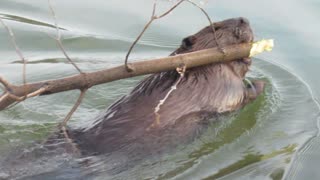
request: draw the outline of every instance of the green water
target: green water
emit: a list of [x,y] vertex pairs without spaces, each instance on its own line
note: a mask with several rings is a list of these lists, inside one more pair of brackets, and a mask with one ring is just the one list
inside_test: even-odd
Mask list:
[[[320,179],[318,168],[320,160],[319,117],[320,113],[319,109],[320,85],[318,76],[320,64],[320,41],[318,17],[320,3],[314,0],[300,1],[296,0],[242,1],[233,0],[227,1],[218,0],[210,2],[204,6],[214,21],[241,16],[248,18],[254,31],[256,39],[269,38],[275,39],[276,46],[272,52],[259,55],[253,62],[249,78],[262,79],[268,82],[265,93],[252,104],[212,125],[200,138],[172,153],[158,159],[147,161],[127,171],[111,176],[102,168],[108,165],[108,160],[99,160],[84,172],[76,168],[64,167],[73,159],[64,155],[39,159],[34,158],[12,168],[17,177],[32,176],[28,179],[199,179]],[[81,69],[91,71],[121,64],[130,45],[150,16],[152,1],[143,0],[127,1],[123,0],[113,1],[94,0],[90,1],[52,1],[63,37],[63,43],[68,53]],[[47,1],[39,0],[28,1],[16,0],[0,0],[0,16],[15,32],[18,45],[29,62],[27,66],[27,80],[30,82],[67,76],[76,73],[75,69],[68,63],[50,36],[55,35],[53,19],[49,11]],[[14,151],[27,150],[36,142],[43,141],[51,132],[55,131],[55,125],[62,120],[75,102],[79,92],[73,91],[53,95],[33,98],[0,113],[0,157],[4,157]],[[143,37],[131,56],[132,61],[169,55],[179,44],[182,38],[196,32],[207,24],[206,19],[199,10],[188,4],[184,4],[167,17],[155,22]],[[75,128],[89,126],[92,119],[121,96],[129,92],[142,77],[119,81],[95,87],[89,90],[83,103],[73,117],[69,125]],[[14,49],[4,28],[0,25],[0,75],[17,84],[22,82],[22,64]],[[8,172],[1,172],[8,164],[0,158],[0,179],[8,176]],[[173,3],[160,0],[159,12],[167,8]]]

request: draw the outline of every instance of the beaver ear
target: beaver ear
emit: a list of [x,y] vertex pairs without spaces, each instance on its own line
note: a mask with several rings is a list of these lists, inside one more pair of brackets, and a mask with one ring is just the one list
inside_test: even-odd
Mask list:
[[213,25],[215,29],[216,30],[220,29],[223,25],[223,23],[221,22],[215,22],[217,23],[213,23]]
[[193,36],[189,36],[183,39],[182,41],[182,45],[181,46],[186,49],[187,49],[191,48],[194,43],[196,39],[196,37],[192,35]]

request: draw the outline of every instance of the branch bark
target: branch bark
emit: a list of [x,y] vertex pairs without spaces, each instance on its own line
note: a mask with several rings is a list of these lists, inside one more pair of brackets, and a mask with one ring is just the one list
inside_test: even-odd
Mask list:
[[225,51],[225,54],[221,52],[218,48],[205,49],[205,50],[161,58],[130,63],[130,67],[134,70],[129,73],[126,69],[125,65],[122,65],[108,69],[80,74],[58,79],[36,82],[18,86],[10,84],[1,77],[2,82],[6,82],[6,86],[7,92],[6,92],[0,96],[0,110],[4,109],[16,101],[16,99],[7,94],[9,93],[17,97],[25,96],[25,90],[27,90],[27,94],[33,94],[36,92],[41,92],[37,95],[44,95],[77,89],[82,90],[87,89],[93,86],[113,81],[136,76],[160,72],[164,71],[173,70],[182,65],[184,65],[189,68],[205,65],[218,62],[224,62],[242,58],[245,58],[250,56],[252,49],[256,43],[249,43],[245,44],[240,44],[224,47]]

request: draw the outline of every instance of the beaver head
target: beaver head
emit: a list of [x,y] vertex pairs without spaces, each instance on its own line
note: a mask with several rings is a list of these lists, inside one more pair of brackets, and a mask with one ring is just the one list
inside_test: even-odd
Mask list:
[[[223,52],[223,47],[230,45],[244,43],[249,43],[254,40],[254,36],[250,26],[249,22],[246,18],[240,17],[226,20],[219,22],[213,24],[213,27],[209,26],[206,27],[197,33],[193,35],[187,37],[183,39],[180,47],[170,55],[172,55],[187,53],[204,49],[213,48],[218,46]],[[235,73],[240,77],[244,77],[249,68],[248,68],[251,64],[251,58],[244,58],[234,61],[228,62],[228,63]]]
[[[247,19],[242,17],[229,19],[219,22],[214,23],[213,26],[208,26],[204,28],[197,33],[193,35],[187,37],[183,39],[180,47],[171,54],[171,56],[178,54],[182,54],[205,49],[217,47],[223,52],[223,47],[230,45],[244,43],[249,43],[253,42],[254,38],[253,32]],[[216,64],[216,66],[220,66],[222,64],[226,65],[220,68],[230,69],[238,78],[244,79],[246,74],[247,73],[252,62],[251,58],[242,58],[234,61]],[[263,90],[264,86],[264,82],[260,81],[254,81],[248,89],[247,94],[247,98],[245,102],[248,102],[255,99]],[[202,67],[198,68],[194,68],[191,70],[198,70],[204,68]]]
[[[253,33],[250,27],[249,21],[245,18],[242,17],[238,18],[234,18],[214,23],[213,28],[210,26],[205,27],[197,33],[193,35],[187,37],[183,39],[180,47],[170,55],[185,53],[209,48],[216,47],[218,42],[219,46],[222,47],[234,44],[236,44],[252,42],[254,38]],[[215,38],[218,38],[216,43]],[[213,30],[214,27],[214,32]]]
[[[98,116],[93,126],[79,131],[74,137],[82,150],[90,152],[105,153],[117,152],[121,151],[132,154],[144,152],[143,156],[154,150],[159,151],[163,148],[166,149],[177,142],[186,142],[198,132],[199,128],[204,127],[208,118],[213,115],[236,110],[257,96],[263,90],[263,83],[254,83],[254,86],[258,87],[255,92],[245,86],[243,79],[248,70],[252,60],[248,58],[244,58],[229,62],[219,63],[187,69],[185,75],[178,85],[177,89],[170,95],[161,107],[159,112],[160,116],[160,121],[154,127],[155,119],[155,108],[166,95],[171,88],[178,80],[180,76],[175,70],[154,74],[141,81],[129,94],[123,97],[112,105],[103,113]],[[244,18],[234,18],[213,24],[215,31],[214,35],[211,26],[206,27],[197,33],[193,35],[183,39],[181,46],[170,55],[186,53],[219,46],[221,49],[225,46],[242,43],[253,42],[253,34],[248,21]]]

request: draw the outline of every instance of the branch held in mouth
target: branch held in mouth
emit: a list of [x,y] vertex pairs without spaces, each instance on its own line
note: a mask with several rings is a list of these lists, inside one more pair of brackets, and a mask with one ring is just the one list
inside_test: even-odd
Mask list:
[[[133,70],[129,73],[124,65],[118,66],[111,68],[93,72],[88,72],[59,79],[55,79],[32,83],[26,83],[28,84],[18,86],[8,83],[4,78],[0,77],[1,82],[5,88],[5,92],[0,97],[0,111],[17,101],[18,97],[24,97],[26,92],[28,97],[32,97],[36,95],[44,95],[62,92],[72,90],[83,90],[93,86],[131,77],[166,71],[173,70],[179,67],[183,64],[189,68],[206,65],[214,63],[231,61],[237,59],[249,57],[266,50],[271,50],[273,46],[273,40],[264,40],[253,43],[240,44],[224,47],[225,53],[223,53],[217,48],[206,49],[194,52],[161,58],[135,62],[130,64]],[[87,78],[82,78],[84,73]],[[24,92],[26,88],[28,91]]]

